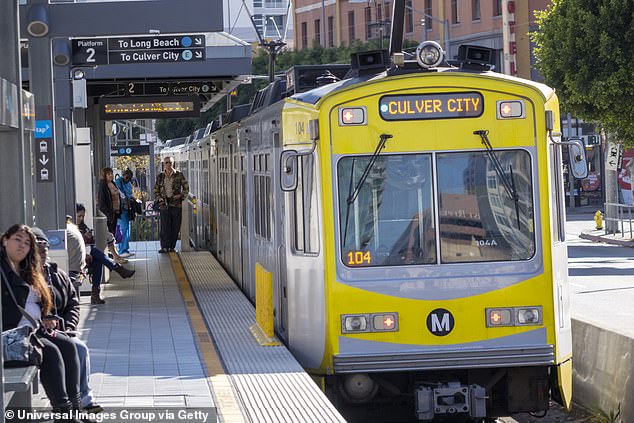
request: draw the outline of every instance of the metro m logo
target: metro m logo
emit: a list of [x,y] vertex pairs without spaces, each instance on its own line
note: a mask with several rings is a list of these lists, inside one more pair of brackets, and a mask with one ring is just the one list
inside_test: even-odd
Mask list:
[[448,310],[444,309],[436,309],[428,314],[426,321],[428,330],[434,335],[439,336],[444,336],[448,334],[453,330],[455,323],[454,317]]

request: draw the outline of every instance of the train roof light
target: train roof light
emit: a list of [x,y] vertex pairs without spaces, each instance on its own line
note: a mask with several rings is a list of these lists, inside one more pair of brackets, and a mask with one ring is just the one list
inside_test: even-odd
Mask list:
[[445,53],[437,42],[433,41],[426,41],[418,45],[416,52],[416,57],[418,64],[422,67],[426,69],[433,68],[438,66],[444,61],[445,57]]

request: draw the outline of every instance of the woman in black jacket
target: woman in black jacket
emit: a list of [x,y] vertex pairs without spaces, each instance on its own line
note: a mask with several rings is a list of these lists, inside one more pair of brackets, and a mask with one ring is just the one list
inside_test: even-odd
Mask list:
[[[52,299],[50,291],[43,276],[35,237],[28,226],[17,224],[7,230],[0,238],[0,266],[2,270],[2,319],[3,331],[20,326],[30,325],[17,306],[19,304],[36,321],[40,321],[44,329],[38,331],[38,336],[43,346],[43,358],[40,368],[40,378],[45,391],[55,411],[64,412],[79,408],[79,362],[76,347],[66,335],[52,329],[58,323],[53,319],[47,319],[52,309]],[[75,419],[55,420],[55,421],[76,423],[81,421]],[[15,302],[9,291],[9,286],[15,297]]]
[[120,215],[121,211],[121,197],[118,189],[113,181],[114,179],[113,169],[109,167],[104,167],[101,172],[101,177],[98,192],[98,210],[102,212],[107,218],[107,223],[108,231],[115,236],[116,230],[117,219]]

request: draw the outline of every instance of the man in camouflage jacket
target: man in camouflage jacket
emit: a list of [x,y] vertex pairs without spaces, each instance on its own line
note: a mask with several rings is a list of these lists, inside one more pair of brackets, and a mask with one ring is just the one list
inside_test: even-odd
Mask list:
[[165,171],[160,173],[157,178],[154,189],[154,195],[159,204],[159,210],[161,222],[160,227],[160,240],[161,248],[158,253],[165,253],[170,251],[174,251],[180,230],[182,215],[182,202],[186,199],[189,192],[189,187],[185,177],[182,172],[174,169],[174,158],[169,156],[164,158],[164,165]]

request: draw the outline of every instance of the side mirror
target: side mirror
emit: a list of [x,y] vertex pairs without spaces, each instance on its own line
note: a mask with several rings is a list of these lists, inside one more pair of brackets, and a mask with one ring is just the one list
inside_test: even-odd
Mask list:
[[577,138],[570,138],[568,142],[569,167],[572,174],[576,179],[583,179],[587,177],[588,173],[588,168],[584,145],[582,140]]
[[294,150],[286,150],[281,153],[280,164],[280,182],[282,191],[288,192],[289,191],[293,191],[297,188],[298,178],[298,170],[297,163],[298,153]]

